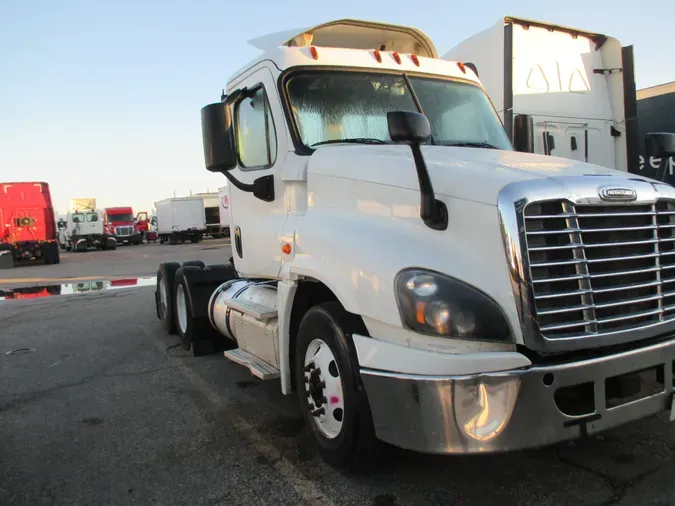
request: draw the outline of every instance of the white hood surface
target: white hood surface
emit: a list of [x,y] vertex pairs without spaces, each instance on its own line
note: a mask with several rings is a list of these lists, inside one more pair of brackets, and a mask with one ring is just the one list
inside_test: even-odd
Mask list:
[[[511,151],[479,148],[438,146],[425,145],[421,149],[428,168],[435,194],[475,201],[496,206],[500,191],[508,184],[524,180],[573,176],[601,176],[649,181],[644,177],[569,159]],[[309,161],[308,172],[310,179],[313,174],[339,177],[396,187],[418,190],[419,185],[410,147],[400,145],[345,145],[319,146]],[[597,184],[607,184],[606,178],[602,178]]]

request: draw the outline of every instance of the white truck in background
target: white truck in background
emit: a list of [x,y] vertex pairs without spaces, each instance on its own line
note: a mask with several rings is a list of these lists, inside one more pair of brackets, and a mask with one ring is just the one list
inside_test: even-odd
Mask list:
[[[508,135],[517,150],[569,158],[623,171],[638,172],[640,144],[637,119],[632,46],[623,47],[617,39],[601,34],[539,21],[508,16],[502,18],[491,27],[464,40],[442,57],[447,60],[459,60],[476,72],[504,123]],[[514,136],[514,124],[530,124],[521,139]]]
[[[369,21],[342,20],[266,36],[250,42],[265,52],[231,76],[221,100],[201,109],[206,170],[223,174],[229,182],[232,263],[206,266],[201,261],[161,263],[158,268],[155,301],[157,315],[167,333],[176,333],[183,347],[198,355],[218,350],[262,380],[279,380],[282,394],[295,393],[321,457],[339,468],[357,468],[371,463],[379,440],[421,452],[451,454],[502,452],[546,445],[586,436],[655,414],[675,416],[673,363],[675,356],[675,187],[578,160],[515,151],[478,78],[464,63],[440,60],[433,42],[419,29]],[[656,153],[675,153],[675,135],[651,134],[647,139]],[[513,126],[518,137],[531,130],[523,123]]]
[[219,213],[220,233],[225,237],[230,237],[230,217],[229,194],[229,184],[218,189]]
[[203,199],[204,212],[205,216],[206,234],[214,238],[218,238],[222,237],[221,227],[220,223],[219,196],[217,192],[208,193],[195,194]]
[[200,242],[206,230],[206,225],[203,201],[201,197],[188,197],[168,198],[155,203],[157,222],[157,232],[161,244],[167,242],[173,245],[184,242],[188,240],[194,243]]
[[84,205],[78,205],[76,208],[68,212],[66,218],[66,227],[62,247],[68,251],[82,252],[93,248],[99,250],[112,250],[116,249],[117,245],[116,239],[106,232],[106,229],[102,210],[93,208],[85,208]]

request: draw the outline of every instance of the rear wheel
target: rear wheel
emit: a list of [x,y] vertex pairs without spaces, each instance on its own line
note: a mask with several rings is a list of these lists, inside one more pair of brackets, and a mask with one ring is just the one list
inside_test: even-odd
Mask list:
[[377,443],[368,401],[360,378],[358,362],[350,334],[362,331],[363,324],[359,318],[347,312],[339,302],[327,302],[310,308],[301,321],[297,336],[295,355],[294,374],[303,415],[316,441],[319,453],[326,462],[342,470],[356,470],[373,464],[376,455]]
[[189,265],[177,270],[175,282],[175,303],[176,329],[183,348],[187,350],[192,349],[194,357],[213,353],[222,347],[222,339],[219,333],[211,324],[208,317],[208,301],[215,288],[228,279],[222,279],[222,273],[216,270],[204,269],[198,265]]
[[54,265],[60,263],[60,253],[58,244],[55,242],[50,242],[42,245],[42,252],[44,260],[45,265]]
[[176,334],[176,329],[174,314],[174,303],[173,299],[175,275],[180,266],[177,262],[170,262],[160,264],[157,275],[155,296],[157,316],[166,332],[170,334]]

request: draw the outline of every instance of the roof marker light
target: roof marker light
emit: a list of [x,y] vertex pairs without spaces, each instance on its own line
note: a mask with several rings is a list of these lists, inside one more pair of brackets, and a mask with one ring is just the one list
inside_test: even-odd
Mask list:
[[465,74],[466,74],[466,70],[465,65],[461,62],[457,62],[457,65],[461,71]]
[[312,46],[310,46],[310,51],[311,55],[314,60],[318,60],[318,53],[316,47]]
[[374,56],[378,63],[382,63],[382,57],[379,51],[378,50],[374,50]]
[[418,55],[412,54],[411,57],[412,60],[415,65],[419,67],[420,66],[420,62],[417,56]]
[[401,59],[400,55],[396,52],[393,52],[392,55],[397,64],[401,64]]

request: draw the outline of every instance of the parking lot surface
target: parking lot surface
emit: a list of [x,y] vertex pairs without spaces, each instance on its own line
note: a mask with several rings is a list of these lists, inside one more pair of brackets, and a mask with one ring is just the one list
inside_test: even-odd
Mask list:
[[[164,335],[155,314],[152,287],[143,284],[114,290],[92,290],[79,294],[0,301],[0,505],[48,504],[361,505],[383,506],[460,505],[675,505],[675,427],[660,417],[641,421],[583,442],[567,443],[544,449],[510,454],[466,457],[429,456],[385,447],[379,468],[362,475],[341,474],[323,463],[314,452],[294,396],[282,397],[278,381],[262,382],[220,355],[195,358],[178,346],[176,337]],[[23,267],[0,275],[0,290],[11,291],[14,286],[58,280],[129,278],[153,276],[159,261],[201,259],[208,263],[228,261],[230,250],[224,241],[205,241],[196,245],[145,245],[98,253],[66,254],[61,265]]]

